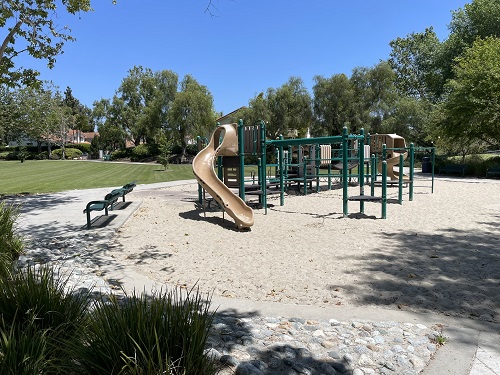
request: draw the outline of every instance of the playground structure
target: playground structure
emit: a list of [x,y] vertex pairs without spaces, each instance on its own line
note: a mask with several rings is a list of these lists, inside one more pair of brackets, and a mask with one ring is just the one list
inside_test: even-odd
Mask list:
[[[406,148],[405,139],[396,135],[365,135],[363,130],[358,134],[348,134],[346,127],[340,136],[309,138],[265,140],[265,124],[261,122],[255,125],[247,126],[240,120],[239,124],[221,125],[216,129],[203,149],[201,138],[198,139],[199,151],[193,162],[193,171],[199,183],[199,201],[205,209],[205,191],[234,219],[238,229],[250,228],[254,223],[253,210],[245,203],[247,195],[258,196],[260,206],[267,212],[267,195],[272,194],[280,194],[280,206],[284,205],[285,191],[293,187],[306,194],[312,190],[320,191],[320,181],[328,181],[328,189],[332,188],[332,181],[338,181],[342,184],[343,206],[343,217],[349,216],[348,201],[356,201],[360,203],[360,212],[364,213],[364,202],[380,202],[382,207],[382,218],[386,219],[387,186],[397,184],[399,188],[399,203],[402,204],[403,186],[409,185],[409,201],[413,200],[414,155],[415,151],[431,151],[434,160],[434,148],[415,148],[412,144]],[[245,158],[251,155],[257,162],[250,176],[245,176]],[[356,196],[348,196],[348,186],[353,183],[359,185],[360,194]],[[409,155],[409,177],[402,174],[404,159]],[[268,163],[269,149],[275,149],[275,163]],[[382,196],[375,196],[374,186],[378,183],[382,188]],[[365,194],[365,181],[371,185],[370,195]],[[434,171],[432,171],[432,193],[434,185]],[[383,181],[376,181],[380,175]],[[316,182],[316,190],[312,187]],[[393,170],[398,165],[398,171]]]
[[[387,175],[392,180],[399,180],[399,171],[395,171],[394,167],[400,164],[400,156],[403,155],[403,160],[407,158],[408,152],[404,138],[395,134],[375,134],[370,137],[370,147],[371,153],[382,157],[379,159],[387,161]],[[380,161],[377,165],[377,169],[379,173],[382,173],[382,164]],[[408,180],[408,175],[402,178]]]
[[215,172],[214,164],[217,157],[227,156],[233,157],[238,155],[238,138],[234,126],[230,125],[222,125],[217,128],[212,135],[210,142],[204,149],[197,154],[193,161],[193,172],[199,183],[219,204],[234,220],[239,229],[248,228],[252,226],[254,222],[253,210],[247,206],[243,199],[234,193],[220,180]]

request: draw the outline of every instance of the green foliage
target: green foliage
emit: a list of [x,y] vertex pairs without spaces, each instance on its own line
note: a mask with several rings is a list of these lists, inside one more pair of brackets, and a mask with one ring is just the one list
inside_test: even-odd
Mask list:
[[198,135],[205,135],[215,122],[215,115],[213,109],[213,98],[207,87],[198,83],[192,76],[186,75],[182,81],[180,91],[177,93],[168,113],[168,122],[172,130],[174,138],[182,147],[182,154],[185,154],[187,145],[186,138]]
[[[74,148],[65,148],[64,152],[65,154],[66,159],[72,159],[81,157],[82,153],[82,151],[78,149]],[[52,154],[57,156],[60,158],[62,158],[63,149],[57,149],[53,151]]]
[[435,168],[436,172],[439,171],[439,167],[444,166],[450,164],[466,164],[466,176],[476,177],[481,178],[485,178],[487,169],[496,166],[500,165],[500,156],[493,157],[489,157],[484,154],[470,154],[466,156],[443,156],[436,159],[436,164]]
[[165,171],[166,170],[170,164],[170,159],[171,155],[169,154],[162,154],[157,158],[157,162],[163,166]]
[[[49,68],[53,68],[57,56],[61,53],[65,42],[75,40],[69,33],[69,29],[58,27],[58,16],[54,9],[59,8],[56,0],[34,1],[9,0],[2,2],[0,9],[0,27],[6,31],[4,37],[1,41],[0,56],[0,84],[10,86],[32,85],[31,86],[41,85],[37,78],[40,73],[32,69],[21,67],[16,69],[15,62],[19,54],[27,53],[34,58],[46,60]],[[91,11],[90,0],[63,1],[63,7],[69,14]]]
[[390,56],[389,63],[396,73],[396,86],[400,92],[407,96],[433,101],[437,100],[441,94],[444,81],[439,66],[439,55],[441,46],[438,38],[432,27],[420,33],[413,33],[404,38],[400,37],[390,42],[392,50]]
[[500,0],[474,0],[463,7],[452,13],[452,20],[449,26],[450,31],[450,35],[443,43],[440,59],[444,80],[446,81],[455,77],[453,70],[456,58],[460,57],[467,48],[471,47],[477,38],[484,39],[490,37],[500,38],[500,25],[499,21],[500,13]]
[[0,275],[4,274],[4,271],[10,268],[10,264],[16,259],[17,259],[24,249],[24,243],[22,238],[16,231],[16,222],[19,216],[19,206],[7,203],[4,201],[0,201]]
[[33,159],[36,160],[47,160],[49,158],[49,154],[48,151],[44,151],[39,153],[38,153],[34,155]]
[[447,101],[442,104],[443,117],[439,125],[446,136],[452,139],[468,140],[472,142],[479,140],[495,147],[500,146],[500,103],[498,99],[500,95],[500,38],[491,38],[479,39],[457,60],[457,64],[454,69],[455,78],[448,83],[447,87],[450,93]]
[[119,159],[130,158],[132,155],[134,148],[125,148],[127,149],[122,149],[113,151],[111,154],[111,160],[117,160]]
[[99,136],[94,138],[92,142],[98,150],[105,150],[112,151],[125,148],[127,135],[125,131],[120,127],[113,124],[108,123],[99,127]]
[[[0,287],[2,291],[0,298],[0,308],[3,325],[7,328],[16,325],[23,328],[33,325],[41,331],[61,326],[65,328],[57,335],[65,335],[64,339],[69,339],[76,334],[85,320],[83,316],[87,308],[89,297],[86,293],[74,293],[66,292],[67,279],[63,278],[49,267],[45,266],[30,266],[13,273],[11,277],[0,278]],[[59,336],[58,340],[63,338]]]
[[113,296],[92,300],[89,290],[77,291],[68,287],[68,278],[63,277],[47,266],[30,266],[11,273],[2,274],[0,278],[0,366],[2,374],[128,374],[214,374],[213,365],[203,353],[214,313],[209,312],[210,298],[206,299],[196,290],[189,291],[153,292],[151,296],[134,294],[119,300]]
[[83,132],[92,132],[94,128],[92,122],[92,112],[89,108],[82,104],[81,104],[79,100],[73,96],[71,88],[67,87],[64,93],[64,97],[62,101],[63,104],[70,109],[70,112],[74,119],[74,128]]
[[[41,372],[29,372],[39,369],[44,373],[63,373],[56,370],[69,361],[66,350],[73,340],[78,341],[87,321],[87,308],[90,302],[88,293],[73,293],[66,288],[67,280],[60,277],[51,268],[44,266],[31,266],[14,272],[8,277],[0,277],[0,310],[1,314],[0,329],[2,336],[0,352],[4,354],[0,359],[0,367],[8,373],[27,374]],[[32,339],[31,344],[28,337]]]
[[167,116],[176,95],[178,80],[177,74],[168,70],[153,72],[151,69],[140,66],[134,66],[129,72],[128,76],[124,78],[121,85],[118,90],[118,96],[114,97],[112,103],[108,106],[107,115],[107,120],[109,124],[122,127],[127,134],[131,136],[136,146],[139,145],[140,140],[146,140],[149,144],[165,124]]
[[50,331],[40,331],[35,328],[33,323],[27,327],[22,328],[14,324],[8,329],[0,328],[0,365],[4,374],[17,374],[21,375],[42,374],[55,373],[55,369],[51,361],[51,352],[47,343],[47,334]]
[[158,155],[159,151],[157,146],[152,144],[142,144],[137,146],[132,149],[131,160],[131,161],[136,162],[145,161],[154,157]]
[[348,126],[354,111],[354,89],[346,75],[342,74],[337,74],[330,78],[326,78],[319,76],[314,77],[315,85],[313,86],[315,123],[312,132],[314,136],[329,136],[340,135],[344,126]]
[[186,151],[187,155],[195,156],[198,152],[198,148],[197,144],[189,144],[188,146],[187,144]]
[[153,292],[151,296],[144,294],[138,296],[135,292],[121,300],[113,298],[108,302],[102,301],[95,305],[81,345],[72,348],[73,357],[77,358],[83,373],[94,374],[177,374],[202,375],[215,373],[213,365],[204,353],[207,338],[213,315],[209,310],[210,301],[206,302],[198,290],[183,291],[179,288],[169,292],[161,291]]
[[431,146],[432,137],[430,125],[433,121],[432,114],[434,110],[434,105],[428,101],[406,96],[398,97],[391,114],[382,121],[380,133],[394,133],[404,137],[407,143],[412,142],[420,146]]
[[71,148],[80,150],[83,153],[90,153],[91,149],[91,144],[85,143],[79,143],[77,144],[71,144]]
[[249,101],[249,108],[238,111],[236,117],[244,119],[245,124],[253,124],[261,120],[266,121],[266,125],[267,136],[272,139],[276,139],[281,133],[285,136],[304,137],[312,121],[312,105],[311,97],[300,77],[290,77],[287,82],[278,88],[268,88],[265,94],[261,93]]

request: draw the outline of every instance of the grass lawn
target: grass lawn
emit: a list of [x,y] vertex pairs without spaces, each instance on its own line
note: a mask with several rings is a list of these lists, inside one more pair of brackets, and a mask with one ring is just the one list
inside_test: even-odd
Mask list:
[[138,184],[143,184],[181,180],[194,179],[191,164],[175,165],[170,165],[166,171],[160,164],[130,164],[110,162],[72,161],[27,160],[23,163],[16,161],[0,161],[0,195],[8,194],[27,193],[33,194],[38,193],[56,192],[77,189],[85,189],[105,187],[117,187],[136,180]]

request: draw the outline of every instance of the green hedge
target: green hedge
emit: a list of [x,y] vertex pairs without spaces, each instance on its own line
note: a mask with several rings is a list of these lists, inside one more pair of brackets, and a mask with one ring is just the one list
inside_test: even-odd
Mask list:
[[[78,149],[72,148],[66,148],[65,151],[65,155],[67,159],[69,159],[80,158],[82,154],[82,151]],[[62,149],[57,149],[53,151],[52,150],[52,155],[57,157],[62,158]]]
[[500,165],[500,156],[490,157],[486,157],[483,155],[471,155],[465,157],[465,162],[462,162],[461,158],[456,156],[440,157],[436,157],[435,169],[435,173],[439,173],[439,168],[446,165],[461,164],[466,164],[466,170],[465,174],[466,176],[482,178],[486,176],[486,170],[491,167]]

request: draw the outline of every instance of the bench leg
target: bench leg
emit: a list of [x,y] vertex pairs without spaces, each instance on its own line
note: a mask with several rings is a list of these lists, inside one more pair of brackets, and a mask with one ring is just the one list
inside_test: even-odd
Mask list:
[[86,212],[87,220],[87,229],[90,229],[91,225],[90,215],[90,211],[88,211]]

